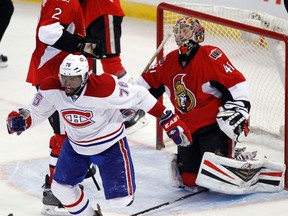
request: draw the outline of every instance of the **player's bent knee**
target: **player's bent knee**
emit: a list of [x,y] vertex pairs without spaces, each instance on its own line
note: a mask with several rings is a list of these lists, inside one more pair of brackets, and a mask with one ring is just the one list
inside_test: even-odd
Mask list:
[[60,200],[62,204],[66,205],[68,204],[75,203],[80,197],[82,193],[82,190],[77,186],[79,185],[73,186],[67,185],[58,183],[57,181],[53,180],[51,187],[52,193]]

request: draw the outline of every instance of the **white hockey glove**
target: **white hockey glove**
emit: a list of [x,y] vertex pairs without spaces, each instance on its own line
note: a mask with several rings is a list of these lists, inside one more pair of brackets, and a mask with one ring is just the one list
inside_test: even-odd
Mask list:
[[245,148],[235,149],[235,159],[239,160],[240,161],[252,160],[253,159],[257,156],[257,151],[250,152],[246,152],[246,147],[243,147]]
[[244,105],[245,104],[241,101],[228,101],[222,106],[224,107],[219,107],[219,112],[216,117],[217,122],[221,130],[229,137],[233,140],[237,142],[242,142],[247,136],[249,132],[249,115],[250,117],[248,110]]
[[254,152],[244,152],[240,154],[237,156],[236,157],[237,160],[243,161],[250,160],[254,159],[257,155],[257,151],[252,151]]
[[171,110],[167,111],[166,110],[166,114],[160,121],[160,125],[165,131],[170,139],[172,139],[176,145],[185,146],[183,147],[187,146],[192,145],[192,136],[190,130],[185,123],[181,120],[177,114],[173,114]]

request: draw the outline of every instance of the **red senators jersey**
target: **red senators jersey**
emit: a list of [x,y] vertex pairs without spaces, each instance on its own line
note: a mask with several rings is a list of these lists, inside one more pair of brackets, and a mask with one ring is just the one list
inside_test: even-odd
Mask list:
[[25,80],[33,85],[38,85],[45,77],[53,75],[58,75],[60,65],[62,60],[69,54],[48,45],[53,45],[61,37],[64,27],[69,33],[85,36],[85,32],[84,19],[81,7],[78,0],[44,0],[41,7],[41,11],[38,24],[36,30],[36,46],[31,58],[27,78]]
[[92,23],[91,22],[98,18],[99,16],[107,14],[117,16],[123,16],[125,15],[121,7],[120,2],[119,0],[84,0],[81,4],[83,10],[85,21],[86,22],[85,25],[88,26]]
[[183,68],[178,60],[179,57],[178,50],[174,50],[152,67],[145,73],[141,76],[137,82],[147,88],[157,88],[163,83],[178,116],[188,125],[192,133],[205,126],[216,123],[216,116],[218,112],[218,108],[223,105],[221,99],[222,94],[219,90],[211,85],[212,82],[218,84],[227,91],[228,90],[231,94],[234,100],[244,100],[249,101],[248,88],[248,83],[242,74],[235,68],[221,49],[211,46],[199,46],[198,50],[188,65]]

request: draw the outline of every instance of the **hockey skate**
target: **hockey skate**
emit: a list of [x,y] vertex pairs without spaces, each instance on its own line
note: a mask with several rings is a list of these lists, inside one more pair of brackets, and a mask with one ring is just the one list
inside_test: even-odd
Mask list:
[[1,54],[0,55],[0,68],[3,68],[8,66],[7,61],[8,63],[8,59],[7,56],[5,56]]
[[[42,209],[41,214],[49,216],[62,216],[71,215],[64,207],[61,203],[53,194],[51,190],[51,185],[49,182],[49,175],[46,175],[45,178],[45,182],[43,186],[44,189],[43,194],[42,202],[44,205]],[[95,166],[91,165],[90,168],[86,174],[85,179],[93,176],[96,174],[96,170]],[[83,185],[79,184],[79,186],[82,190],[84,189]],[[101,216],[103,214],[99,215]]]
[[41,214],[49,216],[62,216],[71,215],[63,206],[59,200],[54,196],[51,190],[51,185],[49,182],[49,177],[47,174],[45,178],[45,183],[43,186],[44,188],[42,202],[44,205],[42,209]]
[[121,112],[124,119],[124,123],[126,130],[126,134],[131,134],[137,131],[146,126],[149,122],[149,120],[145,118],[145,111],[141,110],[142,109],[137,110],[131,109],[122,109]]

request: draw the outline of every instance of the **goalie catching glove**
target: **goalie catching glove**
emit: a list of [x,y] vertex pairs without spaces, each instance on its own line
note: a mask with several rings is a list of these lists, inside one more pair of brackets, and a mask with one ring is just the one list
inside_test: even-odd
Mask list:
[[182,122],[177,114],[173,114],[171,110],[167,111],[164,117],[160,120],[160,126],[164,129],[170,139],[171,138],[174,142],[176,144],[182,146],[188,146],[192,144],[192,138],[191,133],[189,129],[185,124],[186,123]]
[[220,128],[228,137],[237,142],[242,142],[247,136],[249,132],[249,112],[242,101],[227,101],[223,106],[219,108],[219,112],[216,117],[217,122]]
[[6,121],[8,133],[10,134],[17,133],[17,135],[21,135],[20,134],[31,126],[31,118],[29,110],[21,108],[18,112],[14,111],[13,111],[10,113],[9,114]]

